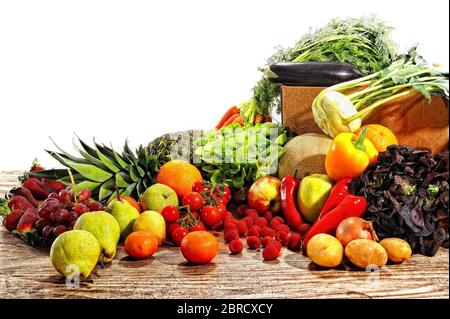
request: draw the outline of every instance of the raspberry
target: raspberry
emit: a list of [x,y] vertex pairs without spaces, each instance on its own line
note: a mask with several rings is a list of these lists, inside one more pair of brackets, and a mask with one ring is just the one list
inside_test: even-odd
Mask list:
[[268,225],[268,220],[267,222],[266,218],[262,217],[257,217],[255,221],[255,225],[259,226],[261,229]]
[[283,218],[282,218],[278,216],[274,217],[273,217],[269,224],[271,228],[275,228],[276,226],[280,224],[284,224],[284,222]]
[[250,236],[255,236],[260,237],[261,233],[261,228],[259,226],[255,225],[254,225],[250,227],[247,235]]
[[239,240],[239,235],[237,230],[229,230],[224,233],[224,240],[228,243],[229,243],[233,240]]
[[281,243],[279,241],[273,240],[271,244],[275,245],[275,247],[277,247],[280,252],[282,248],[282,247]]
[[248,228],[246,222],[242,220],[241,220],[236,223],[237,229],[238,232],[240,236],[245,236],[248,232]]
[[278,225],[274,228],[277,232],[279,231],[283,231],[289,233],[290,231],[290,230],[289,226],[288,226],[284,224],[280,224]]
[[254,223],[253,219],[250,217],[248,216],[242,219],[242,221],[244,221],[247,225],[248,228],[250,228]]
[[262,255],[265,261],[269,261],[274,260],[278,258],[280,254],[280,252],[277,246],[276,245],[271,243],[272,244],[268,244],[264,249],[263,248]]
[[250,218],[255,219],[259,217],[259,216],[258,212],[254,209],[246,209],[245,214],[246,217],[252,217]]
[[269,211],[265,212],[263,216],[267,221],[268,222],[270,222],[272,220],[273,216],[273,215],[272,211]]
[[303,236],[308,232],[311,227],[311,225],[307,224],[303,224],[299,226],[298,231],[299,232],[301,236]]
[[272,237],[268,236],[267,236],[263,238],[262,241],[262,246],[265,247],[269,244],[273,242],[275,240]]
[[293,251],[296,251],[300,250],[301,246],[301,236],[299,233],[293,232],[290,235],[288,244],[288,248]]
[[245,216],[245,212],[248,208],[248,205],[241,205],[237,207],[236,211],[238,216],[242,217]]
[[283,231],[278,231],[275,236],[275,240],[279,242],[282,246],[286,246],[288,244],[289,240],[289,234],[287,232]]
[[237,230],[237,227],[235,222],[227,221],[225,221],[224,224],[224,230],[226,231],[234,229]]
[[261,236],[266,237],[266,236],[273,237],[276,235],[276,231],[273,229],[267,226],[262,229]]
[[253,236],[251,236],[247,238],[247,244],[249,248],[250,249],[254,250],[260,247],[261,245],[261,241],[259,237]]
[[243,245],[241,241],[239,240],[233,239],[229,244],[229,249],[232,255],[233,254],[239,254],[243,249]]
[[224,221],[225,220],[228,218],[230,218],[234,219],[234,215],[231,213],[233,212],[227,211],[225,215]]

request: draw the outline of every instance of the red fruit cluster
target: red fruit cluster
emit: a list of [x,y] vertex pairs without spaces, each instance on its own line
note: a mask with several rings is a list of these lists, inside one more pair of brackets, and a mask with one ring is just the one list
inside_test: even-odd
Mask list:
[[88,211],[97,211],[103,208],[100,203],[91,199],[91,192],[87,189],[81,190],[77,195],[76,201],[71,191],[67,190],[63,184],[57,181],[44,179],[28,178],[23,182],[22,186],[12,190],[8,205],[10,212],[3,218],[3,224],[7,230],[12,232],[28,244],[35,245],[43,243],[51,243],[59,234],[72,229],[75,222],[79,216]]
[[249,249],[254,250],[262,248],[262,255],[264,260],[268,261],[277,259],[281,252],[283,245],[291,250],[298,251],[301,246],[301,234],[290,230],[281,216],[274,216],[270,210],[261,215],[255,210],[246,205],[242,205],[236,208],[236,214],[241,219],[236,219],[231,213],[227,213],[224,222],[224,239],[229,245],[230,253],[236,254],[242,251],[242,246],[241,237],[247,237],[247,245]]
[[226,206],[231,196],[230,189],[223,185],[217,185],[213,186],[210,182],[204,181],[195,183],[192,188],[192,192],[186,195],[182,201],[182,206],[178,207],[168,206],[163,209],[161,213],[166,222],[167,236],[175,245],[179,246],[183,238],[190,232],[209,229],[216,230],[223,228],[225,218],[227,214],[227,210]]

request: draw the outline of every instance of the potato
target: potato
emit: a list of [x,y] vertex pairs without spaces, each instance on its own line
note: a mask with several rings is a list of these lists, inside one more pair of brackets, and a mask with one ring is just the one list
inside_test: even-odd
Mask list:
[[409,243],[399,238],[385,238],[380,243],[385,249],[388,255],[388,259],[392,262],[397,263],[401,263],[405,261],[411,257],[412,251],[411,247]]
[[326,234],[317,234],[310,239],[307,245],[307,254],[315,264],[327,268],[332,268],[336,267],[341,264],[343,258],[343,254],[344,250],[342,244],[334,237],[330,235]]
[[332,143],[332,139],[324,135],[312,133],[296,136],[288,142],[284,147],[285,152],[280,159],[278,171],[278,175],[280,179],[287,175],[292,175],[292,177],[295,173],[297,178],[302,178],[315,173],[326,174],[325,163],[326,155]]
[[387,263],[388,259],[387,253],[383,246],[376,242],[371,240],[365,239],[357,239],[352,241],[346,246],[345,250],[345,254],[352,263],[358,267],[365,269],[369,266],[375,266],[382,267]]

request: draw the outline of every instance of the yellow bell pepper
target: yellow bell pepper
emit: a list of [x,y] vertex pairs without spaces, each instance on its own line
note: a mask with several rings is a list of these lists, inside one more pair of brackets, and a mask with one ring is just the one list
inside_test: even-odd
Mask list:
[[365,138],[368,129],[364,129],[359,136],[352,133],[341,133],[336,136],[331,145],[326,157],[325,165],[328,176],[334,180],[339,180],[346,177],[351,178],[355,178],[361,175],[366,170],[368,166],[374,164],[377,160],[378,156],[378,152],[373,144],[370,140]]

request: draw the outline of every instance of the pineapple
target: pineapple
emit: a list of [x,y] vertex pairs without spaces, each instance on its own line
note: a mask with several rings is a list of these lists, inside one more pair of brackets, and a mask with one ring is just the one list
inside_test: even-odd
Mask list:
[[93,148],[77,137],[81,147],[74,143],[74,147],[81,157],[71,155],[60,148],[55,144],[59,152],[51,151],[45,151],[68,169],[56,169],[27,173],[31,177],[44,178],[58,180],[68,185],[72,185],[70,174],[73,176],[76,192],[87,187],[100,202],[107,202],[118,195],[131,196],[138,200],[144,191],[153,184],[160,167],[169,160],[183,158],[188,161],[192,159],[194,139],[202,131],[187,131],[164,135],[149,143],[147,147],[140,145],[134,153],[126,140],[121,154],[115,151],[113,147],[108,147],[103,144],[94,143]]

